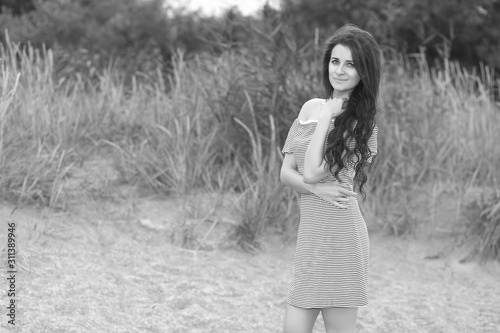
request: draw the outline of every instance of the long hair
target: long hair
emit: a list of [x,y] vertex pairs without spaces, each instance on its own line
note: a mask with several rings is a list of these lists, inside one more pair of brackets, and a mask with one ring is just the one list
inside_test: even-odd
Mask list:
[[[360,81],[350,94],[345,111],[335,119],[334,128],[327,137],[326,148],[324,158],[332,171],[333,166],[337,164],[338,168],[333,175],[338,179],[339,172],[349,163],[355,163],[354,185],[358,187],[364,199],[363,185],[367,182],[366,168],[371,152],[368,146],[368,140],[372,134],[375,124],[375,115],[377,111],[377,101],[381,72],[381,54],[378,44],[371,34],[353,25],[349,24],[340,28],[326,41],[323,56],[323,82],[327,98],[331,98],[334,90],[329,80],[329,66],[332,49],[339,44],[349,48],[352,55],[355,68],[360,77]],[[346,155],[342,158],[345,149]]]

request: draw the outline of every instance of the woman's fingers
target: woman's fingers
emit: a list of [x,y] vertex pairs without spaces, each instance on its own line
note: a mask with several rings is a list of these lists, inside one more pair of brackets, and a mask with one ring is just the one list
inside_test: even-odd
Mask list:
[[328,201],[338,208],[346,209],[348,207],[349,199],[350,198],[344,197],[340,197],[336,196],[338,197],[330,197]]
[[346,196],[357,196],[357,193],[346,189],[340,185],[338,184],[332,183],[328,184],[324,183],[325,184],[317,184],[322,187],[324,188],[322,189],[333,194],[338,194]]
[[343,188],[340,188],[339,190],[339,194],[340,193],[347,196],[357,196],[357,193]]
[[340,184],[330,183],[328,184],[324,183],[322,184],[318,184],[317,189],[319,190],[315,192],[317,196],[339,208],[346,209],[348,205],[350,197],[356,197],[358,193],[343,188]]
[[339,208],[345,209],[348,207],[349,199],[350,198],[335,196],[321,196],[322,199],[330,203]]
[[347,205],[339,202],[333,201],[332,204],[337,207],[339,208],[346,209],[347,207]]
[[344,197],[339,197],[341,198],[337,198],[335,201],[337,205],[337,207],[341,208],[346,209],[349,201],[349,199]]
[[341,208],[347,208],[347,205],[349,201],[349,198],[341,196],[324,195],[319,197],[323,198],[322,199],[333,204],[335,206]]

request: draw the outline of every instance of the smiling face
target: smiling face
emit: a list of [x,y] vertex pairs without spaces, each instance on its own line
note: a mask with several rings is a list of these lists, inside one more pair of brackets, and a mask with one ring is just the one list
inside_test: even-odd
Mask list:
[[355,67],[350,49],[344,45],[338,44],[332,49],[329,66],[329,81],[334,90],[332,97],[343,98],[348,97],[349,93],[357,86],[360,81],[360,77]]

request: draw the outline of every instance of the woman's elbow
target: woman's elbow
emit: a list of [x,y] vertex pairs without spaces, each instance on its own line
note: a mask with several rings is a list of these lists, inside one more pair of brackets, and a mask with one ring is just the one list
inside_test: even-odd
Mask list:
[[307,184],[313,184],[315,183],[314,179],[309,178],[305,177],[303,177],[303,182]]
[[319,182],[318,177],[318,175],[315,175],[311,173],[304,171],[303,178],[303,182],[307,184],[314,184],[318,182]]
[[308,177],[304,175],[303,178],[303,182],[307,184],[314,184],[318,183],[318,181],[317,177]]
[[319,182],[323,179],[325,178],[326,174],[324,171],[320,170],[312,170],[304,169],[303,178],[303,182],[309,184],[315,184]]
[[303,174],[303,181],[308,184],[309,184],[313,183],[314,179],[315,178],[316,178],[315,172],[311,168],[306,166],[304,169]]

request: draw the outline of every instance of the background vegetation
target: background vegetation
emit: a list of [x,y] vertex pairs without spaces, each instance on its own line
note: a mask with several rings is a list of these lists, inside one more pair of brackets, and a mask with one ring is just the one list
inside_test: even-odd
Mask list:
[[[279,183],[280,147],[301,105],[309,98],[321,95],[318,57],[322,40],[342,24],[352,22],[373,32],[383,46],[385,58],[384,79],[380,103],[380,153],[376,161],[364,210],[375,221],[395,234],[410,232],[422,224],[431,225],[434,231],[440,228],[437,213],[444,198],[453,198],[455,217],[459,220],[471,190],[498,188],[500,173],[498,78],[500,27],[492,23],[500,17],[500,2],[491,0],[464,3],[457,0],[435,2],[407,1],[283,1],[280,11],[265,5],[257,16],[247,18],[233,8],[220,17],[206,17],[158,0],[92,0],[56,1],[1,1],[0,25],[5,33],[1,50],[0,159],[0,192],[4,200],[65,208],[64,180],[71,176],[72,167],[87,158],[92,147],[108,148],[123,181],[170,195],[188,195],[202,191],[233,196],[241,217],[235,232],[238,242],[245,248],[256,248],[265,229],[273,226],[288,236],[296,226],[297,196]],[[468,230],[477,235],[499,230],[497,214],[483,212],[498,199],[490,199],[472,218]],[[500,237],[483,238],[490,244],[481,248],[486,255],[499,256]],[[182,225],[180,243],[184,245],[194,226]],[[477,228],[476,221],[489,224],[489,228]]]

